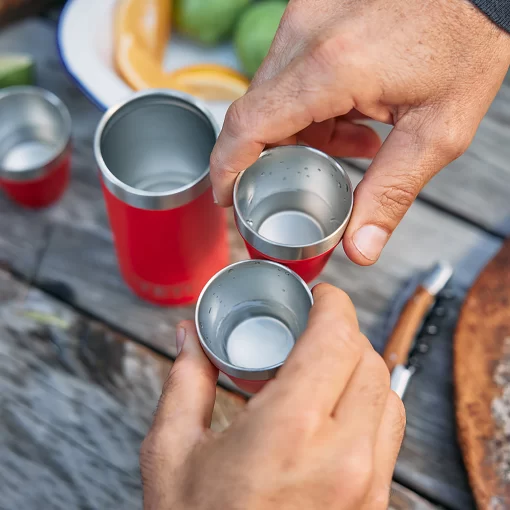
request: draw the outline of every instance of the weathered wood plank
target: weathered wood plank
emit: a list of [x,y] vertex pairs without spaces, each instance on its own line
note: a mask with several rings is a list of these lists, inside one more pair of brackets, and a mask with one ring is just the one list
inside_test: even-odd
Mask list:
[[0,53],[23,52],[31,54],[35,60],[37,72],[37,84],[54,92],[61,98],[70,110],[73,120],[73,152],[71,185],[59,204],[46,210],[30,211],[17,206],[0,193],[0,263],[30,279],[36,268],[40,254],[44,249],[52,225],[63,223],[77,224],[97,231],[102,228],[107,232],[107,222],[92,154],[92,141],[94,130],[101,114],[83,95],[67,75],[59,59],[56,44],[55,29],[52,23],[34,19],[30,19],[8,27],[0,32]]
[[[447,216],[418,201],[413,206],[390,242],[379,262],[371,268],[361,268],[348,261],[340,247],[334,254],[321,279],[332,283],[346,290],[356,304],[362,328],[379,350],[383,347],[385,336],[382,319],[392,297],[407,278],[441,258],[449,260],[456,265],[455,285],[465,290],[479,270],[498,248],[501,241],[455,219]],[[74,228],[69,225],[62,225],[55,228],[36,278],[37,285],[110,324],[117,329],[170,354],[174,354],[174,329],[178,320],[192,317],[192,308],[163,309],[144,304],[129,293],[119,276],[110,238],[85,229]],[[408,403],[409,417],[408,433],[400,462],[408,473],[409,484],[417,490],[436,495],[437,501],[460,510],[466,510],[470,497],[461,460],[454,442],[453,419],[453,403],[450,393],[442,391],[450,384],[451,368],[447,363],[439,363],[432,378],[421,376],[415,379],[415,397]],[[433,403],[435,412],[423,416],[421,402],[424,397]],[[448,360],[449,337],[437,352],[439,357]],[[232,237],[237,239],[236,256],[241,257],[243,252],[237,234],[232,231]]]
[[[463,217],[468,218],[475,223],[493,232],[507,237],[510,233],[510,129],[510,73],[506,79],[488,113],[483,120],[474,140],[465,154],[451,164],[431,180],[421,193],[421,197],[445,209]],[[384,139],[391,130],[391,126],[370,122]],[[368,168],[369,160],[350,160],[357,166],[363,169]]]
[[[148,429],[170,362],[116,334],[100,323],[86,319],[67,306],[34,289],[30,289],[16,281],[5,272],[0,271],[0,478],[1,506],[7,508],[98,509],[140,509],[142,505],[138,458],[139,446]],[[218,388],[213,420],[214,430],[224,430],[244,405],[243,399]],[[393,484],[390,510],[434,510],[426,501],[400,486]]]

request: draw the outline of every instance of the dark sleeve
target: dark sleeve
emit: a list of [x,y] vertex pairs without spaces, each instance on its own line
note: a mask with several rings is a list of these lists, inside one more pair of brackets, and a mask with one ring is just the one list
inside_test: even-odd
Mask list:
[[510,32],[510,0],[471,0],[474,5],[475,5],[491,19],[495,23],[508,32]]

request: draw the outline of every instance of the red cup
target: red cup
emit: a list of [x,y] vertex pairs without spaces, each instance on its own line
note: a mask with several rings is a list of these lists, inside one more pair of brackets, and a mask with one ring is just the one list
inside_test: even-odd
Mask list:
[[49,206],[57,201],[65,191],[69,182],[71,151],[71,120],[68,110],[60,99],[50,92],[37,87],[23,86],[4,89],[0,94],[0,186],[11,199],[26,207],[37,208]]
[[219,130],[212,116],[200,103],[190,96],[178,92],[158,90],[138,93],[124,103],[108,111],[99,124],[95,138],[94,149],[101,175],[102,186],[121,273],[129,287],[141,298],[159,305],[182,305],[196,302],[203,287],[212,276],[228,264],[227,220],[224,210],[214,204],[209,176],[209,158]]
[[280,263],[291,269],[308,283],[319,276],[342,237],[351,216],[353,205],[353,189],[348,174],[336,160],[318,150],[305,146],[282,146],[265,151],[255,164],[240,174],[235,183],[233,200],[236,224],[252,259],[265,259]]

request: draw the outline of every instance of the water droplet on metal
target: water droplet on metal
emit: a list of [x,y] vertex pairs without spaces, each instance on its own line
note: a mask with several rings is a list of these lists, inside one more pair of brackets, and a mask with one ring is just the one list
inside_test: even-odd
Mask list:
[[342,187],[341,184],[341,183],[338,182],[337,184],[339,189],[340,188]]
[[349,192],[349,187],[346,183],[346,191]]
[[285,273],[287,274],[285,275],[290,276],[290,273],[288,272]]
[[282,292],[286,292],[286,290],[284,289],[282,289]]
[[269,175],[272,175],[272,172],[269,172]]
[[230,275],[233,271],[233,269],[229,269],[228,272]]
[[321,168],[318,168],[318,171],[321,172]]
[[301,172],[299,171],[296,173],[301,174]]
[[265,174],[265,172],[263,172],[262,171],[261,176],[264,176]]
[[249,219],[248,221],[247,219],[247,223],[249,226],[253,226],[253,220]]
[[211,314],[212,308],[213,307],[210,308],[208,313]]
[[281,164],[285,163],[283,162],[285,161],[280,161]]
[[336,218],[332,217],[331,219],[330,217],[330,222],[332,223],[336,222]]
[[304,167],[305,170],[308,170],[308,167]]
[[309,178],[310,178],[310,175],[307,174],[306,177]]
[[281,272],[281,270],[282,269],[278,268],[278,272]]
[[204,323],[200,322],[200,328],[203,328],[203,324]]
[[288,178],[285,177],[284,176],[282,180],[284,181]]

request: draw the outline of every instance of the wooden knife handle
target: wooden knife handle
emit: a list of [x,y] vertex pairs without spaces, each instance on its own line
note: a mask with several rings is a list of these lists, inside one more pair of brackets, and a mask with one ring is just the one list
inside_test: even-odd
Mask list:
[[426,290],[419,285],[414,294],[404,307],[397,323],[390,336],[384,351],[383,357],[391,373],[396,365],[407,363],[409,352],[416,337],[418,330],[434,301],[434,297]]

